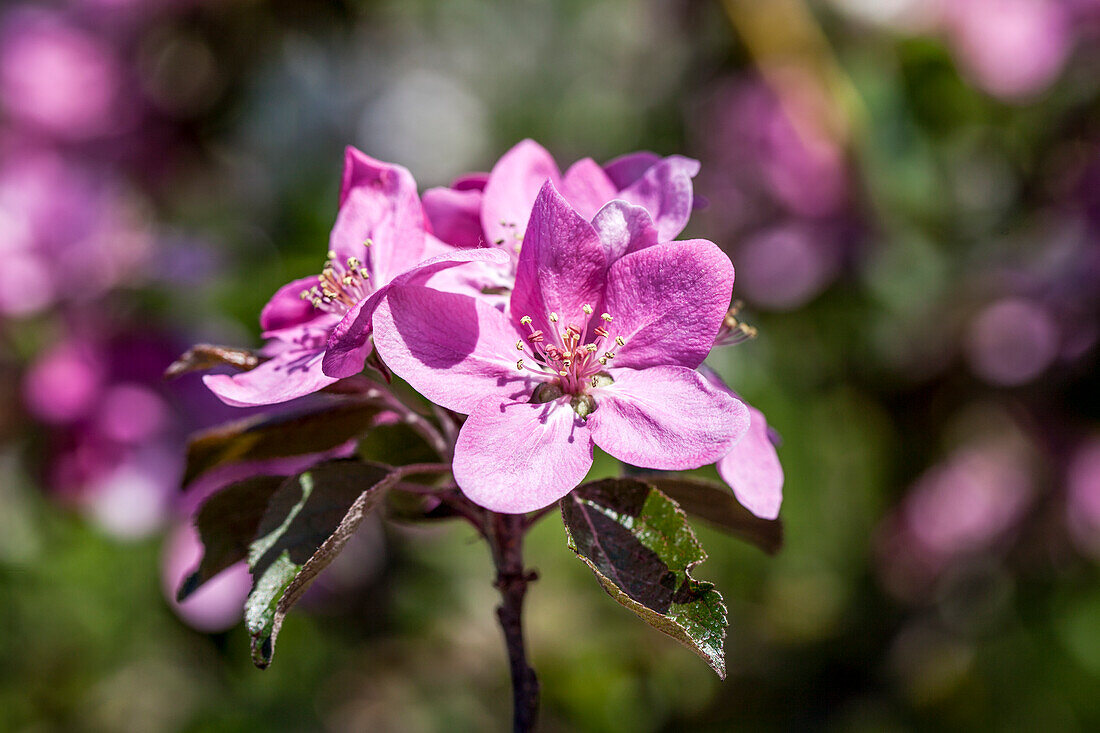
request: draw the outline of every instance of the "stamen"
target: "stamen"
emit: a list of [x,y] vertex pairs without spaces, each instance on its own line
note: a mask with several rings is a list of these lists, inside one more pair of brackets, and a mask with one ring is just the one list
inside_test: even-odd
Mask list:
[[533,322],[530,316],[524,315],[526,316],[521,317],[520,322],[524,325],[529,325]]
[[591,305],[585,304],[582,305],[582,310],[586,315],[590,315],[593,313],[593,309]]
[[549,316],[549,320],[554,323],[557,323],[559,320],[558,314],[555,312],[550,312]]
[[613,320],[613,317],[609,314],[605,312],[601,314],[601,318],[605,321],[609,323]]

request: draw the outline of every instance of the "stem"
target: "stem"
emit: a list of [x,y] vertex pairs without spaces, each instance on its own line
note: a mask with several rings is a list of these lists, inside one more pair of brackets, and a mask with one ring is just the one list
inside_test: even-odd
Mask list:
[[537,717],[539,685],[535,672],[528,664],[522,629],[522,606],[528,584],[537,578],[537,574],[523,570],[522,541],[524,530],[524,516],[492,513],[488,515],[489,529],[487,533],[497,574],[495,585],[501,594],[502,601],[497,610],[497,616],[503,632],[508,653],[513,691],[513,722],[516,733],[532,731]]

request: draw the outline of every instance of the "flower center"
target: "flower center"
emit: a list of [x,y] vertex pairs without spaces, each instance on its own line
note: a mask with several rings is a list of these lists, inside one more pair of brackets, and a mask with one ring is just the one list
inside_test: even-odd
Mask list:
[[[625,345],[623,337],[610,338],[607,328],[613,320],[613,316],[604,312],[594,322],[592,306],[585,304],[582,308],[583,315],[579,326],[571,323],[561,328],[559,315],[553,311],[547,316],[553,331],[549,333],[534,329],[532,318],[526,315],[519,320],[527,329],[526,343],[522,339],[516,342],[516,348],[532,361],[528,364],[523,357],[517,361],[517,370],[526,369],[549,377],[559,385],[563,394],[584,395],[588,388],[601,386],[608,378],[605,373],[606,368],[615,355],[610,346],[611,341],[618,346]],[[586,334],[592,339],[585,343]]]
[[[344,264],[337,260],[335,251],[328,251],[328,258],[318,279],[318,284],[307,290],[301,292],[300,297],[312,303],[315,308],[337,315],[342,315],[359,302],[369,296],[373,290],[369,281],[369,274],[357,257],[349,257]],[[370,240],[366,240],[366,246],[370,246]]]

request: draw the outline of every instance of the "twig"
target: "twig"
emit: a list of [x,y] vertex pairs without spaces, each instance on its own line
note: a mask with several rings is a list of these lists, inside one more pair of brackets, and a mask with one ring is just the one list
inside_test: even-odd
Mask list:
[[537,578],[537,573],[524,571],[522,553],[522,541],[524,530],[524,516],[492,513],[487,516],[490,531],[487,533],[497,573],[495,585],[501,594],[502,602],[497,609],[497,616],[503,632],[508,653],[513,691],[513,722],[516,733],[526,733],[534,729],[538,708],[539,686],[536,674],[528,663],[522,628],[522,606],[528,584]]

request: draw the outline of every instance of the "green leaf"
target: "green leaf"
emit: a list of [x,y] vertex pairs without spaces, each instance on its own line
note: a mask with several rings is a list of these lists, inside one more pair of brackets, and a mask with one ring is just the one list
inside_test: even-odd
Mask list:
[[193,436],[188,446],[187,461],[183,484],[187,485],[203,474],[222,465],[245,461],[262,460],[320,452],[332,449],[368,430],[380,410],[378,405],[370,401],[331,399],[319,408],[276,415],[265,415],[229,423]]
[[677,502],[682,509],[689,514],[700,518],[719,529],[730,533],[755,545],[769,554],[775,554],[783,545],[783,525],[781,519],[769,520],[758,518],[740,504],[730,489],[721,484],[703,479],[663,475],[643,475],[638,478],[654,486]]
[[570,548],[588,565],[609,595],[655,628],[686,645],[707,662],[721,678],[725,678],[724,640],[727,626],[726,609],[721,596],[711,583],[696,581],[690,571],[707,557],[677,504],[651,485],[637,479],[608,479],[583,485],[561,500],[562,512]]
[[190,372],[207,370],[217,366],[230,366],[242,371],[247,371],[253,369],[261,363],[261,358],[253,351],[246,349],[208,344],[197,344],[189,349],[172,363],[166,370],[163,376],[167,379],[173,379]]
[[253,662],[262,669],[270,664],[276,639],[286,614],[312,581],[337,555],[365,517],[399,476],[385,467],[345,459],[323,463],[284,481],[271,497],[254,540],[248,550],[254,586],[245,604],[245,621],[250,637]]
[[198,567],[184,581],[178,590],[177,599],[181,602],[218,573],[235,563],[247,558],[250,544],[255,537],[271,497],[285,480],[286,476],[256,476],[230,485],[207,499],[195,517],[195,524],[204,548],[204,554]]

